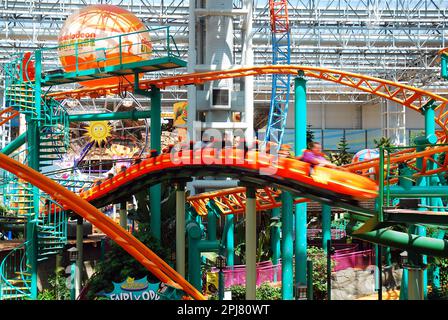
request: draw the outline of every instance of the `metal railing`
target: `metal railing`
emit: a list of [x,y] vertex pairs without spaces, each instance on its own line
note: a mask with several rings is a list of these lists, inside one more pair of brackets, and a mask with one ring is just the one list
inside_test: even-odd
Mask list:
[[180,57],[180,51],[173,37],[170,33],[170,26],[163,26],[134,32],[100,38],[88,38],[91,36],[82,34],[77,38],[73,39],[68,39],[69,43],[53,47],[42,48],[43,63],[47,59],[54,60],[56,54],[63,63],[65,72],[73,72],[77,73],[84,70],[99,68],[103,68],[107,66],[116,66],[120,68],[129,63],[157,58],[168,57]]

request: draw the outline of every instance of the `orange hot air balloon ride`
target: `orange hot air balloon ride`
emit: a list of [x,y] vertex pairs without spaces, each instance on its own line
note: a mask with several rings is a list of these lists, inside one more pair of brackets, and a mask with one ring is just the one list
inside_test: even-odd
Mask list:
[[[123,64],[147,60],[151,58],[152,48],[149,32],[144,24],[132,13],[117,6],[100,4],[87,6],[71,15],[65,22],[58,36],[59,47],[58,52],[60,61],[65,72],[71,72],[116,65],[120,64],[120,57]],[[112,77],[81,82],[82,85],[90,87],[113,84],[135,80],[133,74],[120,77]],[[121,37],[121,55],[120,52],[120,40],[118,35],[129,34]],[[102,40],[94,40],[106,38]]]

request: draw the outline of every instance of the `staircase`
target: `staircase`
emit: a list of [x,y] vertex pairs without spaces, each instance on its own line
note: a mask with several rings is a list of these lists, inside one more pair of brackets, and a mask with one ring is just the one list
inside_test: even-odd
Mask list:
[[46,101],[44,108],[43,123],[40,133],[39,163],[41,168],[53,165],[53,161],[61,160],[62,155],[66,153],[69,145],[69,131],[68,114],[58,101],[51,99]]
[[45,200],[44,209],[40,214],[37,227],[38,233],[37,235],[38,239],[38,262],[46,260],[52,255],[58,254],[64,247],[67,241],[67,219],[66,212],[56,203],[52,200],[44,197]]
[[[36,101],[36,92],[40,92],[40,88],[35,86],[34,79],[29,79],[29,72],[24,72],[31,60],[29,55],[25,63],[24,55],[19,55],[11,62],[5,65],[5,99],[8,106],[21,113],[26,115],[28,121],[37,121],[39,130],[39,168],[49,167],[66,152],[69,144],[69,133],[68,114],[58,101],[44,97],[39,97],[40,101]],[[39,193],[39,206],[36,210],[33,198],[33,187],[9,173],[4,173],[3,198],[4,202],[11,216],[23,218],[30,223],[30,218],[34,216],[35,211],[39,212],[36,222],[37,240],[37,262],[45,261],[52,255],[59,253],[65,246],[67,239],[67,219],[66,212],[55,202],[43,193]],[[32,240],[27,239],[24,243],[9,253],[0,264],[0,300],[21,299],[33,298],[31,287],[38,284],[31,284],[31,263],[26,254],[33,246]]]
[[31,294],[31,274],[28,272],[29,268],[26,257],[26,250],[29,242],[24,242],[18,247],[12,250],[3,260],[0,265],[0,300],[20,300],[30,298]]

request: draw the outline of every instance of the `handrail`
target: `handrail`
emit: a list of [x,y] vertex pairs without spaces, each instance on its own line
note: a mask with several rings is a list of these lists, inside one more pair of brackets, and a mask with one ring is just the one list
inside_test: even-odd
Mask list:
[[[28,279],[26,279],[25,274],[27,268],[26,263],[26,248],[30,241],[26,241],[17,247],[12,250],[7,254],[3,260],[0,265],[0,300],[4,299],[3,298],[5,285],[13,292],[17,292],[26,296],[30,296],[30,292],[27,292],[22,289],[18,287],[13,285],[7,275],[8,271],[8,263],[13,262],[14,265],[12,270],[14,270],[13,273],[21,279],[18,280],[22,280],[22,284],[26,289],[30,289],[30,284],[28,283]],[[22,251],[20,256],[19,267],[17,271],[16,266],[17,261],[15,255],[20,251]],[[14,261],[9,261],[12,259]]]

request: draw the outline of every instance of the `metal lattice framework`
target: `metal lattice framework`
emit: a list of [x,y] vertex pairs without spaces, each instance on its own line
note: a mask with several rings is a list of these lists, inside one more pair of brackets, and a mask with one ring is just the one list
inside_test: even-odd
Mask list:
[[[287,118],[291,83],[291,74],[274,74],[272,77],[272,88],[269,114],[266,132],[265,141],[271,141],[281,145]],[[279,0],[281,1],[270,0],[269,5],[271,21],[272,47],[273,53],[273,65],[290,65],[290,35],[288,15],[288,5],[287,0]]]
[[[373,1],[355,0],[330,1],[326,0],[289,0],[288,4],[289,22],[291,33],[291,62],[363,73],[392,80],[405,82],[440,93],[446,93],[445,86],[438,76],[437,52],[447,46],[446,41],[448,25],[446,0],[377,0]],[[58,31],[67,17],[75,10],[88,4],[107,3],[121,6],[133,12],[148,26],[170,25],[182,56],[187,57],[188,43],[189,0],[162,1],[158,0],[114,0],[104,1],[82,0],[3,0],[0,6],[0,66],[18,51],[32,50],[38,47],[56,45]],[[254,64],[261,64],[272,59],[272,45],[268,0],[254,0],[253,28]],[[330,83],[311,80],[308,84],[310,102],[332,103],[365,102],[376,98],[368,93],[336,87]],[[270,99],[272,78],[268,75],[257,78],[254,88],[256,105],[268,107]],[[179,88],[164,92],[163,101],[167,104],[186,98],[186,89]],[[241,31],[241,15],[235,15],[234,22],[235,38]],[[235,64],[241,63],[241,44],[235,44]],[[234,1],[235,11],[242,7],[239,1]],[[142,100],[146,107],[150,102]]]

